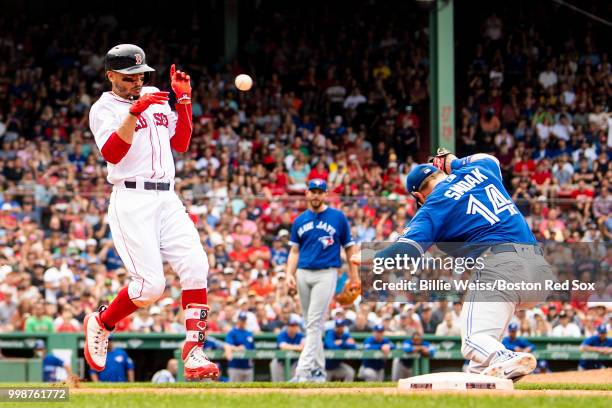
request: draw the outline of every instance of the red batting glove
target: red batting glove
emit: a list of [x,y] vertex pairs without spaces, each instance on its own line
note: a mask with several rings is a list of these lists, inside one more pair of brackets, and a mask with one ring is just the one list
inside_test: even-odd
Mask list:
[[170,69],[171,86],[175,94],[178,103],[189,103],[191,100],[191,93],[190,76],[183,72],[175,69],[175,64],[173,64]]
[[148,108],[152,104],[162,104],[166,103],[169,99],[169,92],[162,92],[149,93],[142,96],[133,104],[129,111],[133,116],[138,116]]

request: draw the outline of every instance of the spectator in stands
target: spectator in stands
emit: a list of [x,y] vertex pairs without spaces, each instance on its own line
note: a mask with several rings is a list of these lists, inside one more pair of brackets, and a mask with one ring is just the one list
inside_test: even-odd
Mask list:
[[438,325],[439,325],[440,321],[435,318],[432,314],[432,307],[427,303],[421,307],[421,311],[419,316],[421,325],[424,333],[430,334],[434,334]]
[[[356,347],[355,341],[351,336],[347,326],[347,321],[344,319],[337,319],[335,322],[335,327],[326,331],[324,335],[324,348],[331,350],[340,350],[355,349]],[[348,364],[339,359],[326,359],[326,381],[333,381],[354,382],[355,370]]]
[[[292,351],[299,353],[303,350],[304,344],[304,335],[301,331],[300,326],[300,321],[297,317],[291,316],[287,324],[286,328],[279,333],[276,340],[277,348],[284,351]],[[280,382],[285,381],[284,364],[284,360],[279,360],[275,358],[270,363],[270,372],[272,382]],[[295,371],[297,364],[297,359],[292,360],[290,376],[291,378],[295,375]]]
[[2,295],[2,299],[0,302],[0,332],[8,332],[13,331],[12,319],[15,314],[17,310],[18,305],[13,290],[8,286],[0,286],[0,294]]
[[581,332],[579,327],[575,323],[571,322],[569,317],[566,311],[562,310],[558,316],[559,320],[557,325],[552,328],[551,336],[556,337],[581,337]]
[[173,358],[168,360],[166,368],[158,371],[153,375],[151,382],[156,384],[165,383],[172,383],[176,382],[176,376],[178,368],[178,361]]
[[452,312],[448,312],[445,316],[443,322],[439,323],[436,329],[435,336],[461,336],[461,330],[460,326],[456,325],[456,323],[453,318]]
[[228,376],[230,382],[252,382],[254,379],[254,369],[252,360],[248,359],[241,359],[233,358],[234,351],[255,350],[255,345],[253,337],[253,333],[246,328],[247,322],[247,314],[244,312],[240,312],[237,317],[236,324],[226,335],[224,348],[226,357],[228,361]]
[[512,351],[519,352],[531,353],[536,348],[533,344],[521,337],[518,337],[518,333],[519,327],[517,323],[512,323],[508,325],[508,336],[504,337],[502,343],[507,349]]
[[65,362],[51,353],[47,353],[44,341],[40,339],[35,341],[34,350],[35,357],[42,359],[42,364],[43,374],[42,376],[43,382],[58,382],[66,380],[68,378],[73,376],[70,362]]
[[[422,357],[429,358],[434,356],[435,352],[435,347],[428,342],[423,340],[422,335],[418,333],[414,333],[410,339],[405,340],[402,344],[402,350],[406,353],[415,353]],[[402,378],[406,378],[412,376],[412,367],[413,359],[401,359],[397,358],[393,360],[392,367],[392,381],[397,381]]]
[[368,382],[379,381],[384,381],[384,373],[385,363],[391,352],[395,347],[393,343],[389,339],[384,336],[384,326],[378,324],[373,327],[373,335],[365,339],[364,344],[364,350],[381,350],[385,358],[381,359],[364,359],[362,362],[358,372],[358,378]]
[[134,368],[135,369],[133,361],[128,355],[124,349],[118,348],[115,347],[113,337],[111,336],[108,343],[108,350],[106,365],[104,370],[100,372],[90,369],[89,373],[92,381],[95,382],[134,382],[135,378]]
[[25,332],[32,333],[50,333],[54,332],[54,327],[52,318],[46,314],[45,310],[45,306],[42,302],[38,302],[33,305],[32,310],[32,315],[26,318],[25,323]]
[[[605,355],[609,355],[612,354],[612,339],[608,337],[608,328],[606,324],[602,324],[597,327],[597,334],[587,338],[582,343],[580,347],[580,352],[593,352]],[[581,370],[596,369],[608,367],[609,363],[607,360],[580,360],[578,368]]]
[[532,335],[535,336],[542,336],[546,337],[550,335],[551,331],[551,327],[549,322],[545,318],[542,312],[537,311],[534,315],[535,322],[535,326]]

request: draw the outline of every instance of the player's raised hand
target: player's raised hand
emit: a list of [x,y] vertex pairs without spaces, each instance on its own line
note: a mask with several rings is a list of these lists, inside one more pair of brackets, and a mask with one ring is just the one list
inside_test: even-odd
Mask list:
[[435,167],[447,174],[452,173],[451,162],[457,157],[448,150],[444,148],[438,148],[435,156],[428,161]]
[[170,73],[171,86],[175,94],[178,103],[189,103],[191,100],[191,93],[192,91],[190,83],[190,76],[184,72],[176,69],[175,64],[171,64]]
[[160,91],[143,95],[133,104],[129,111],[132,115],[137,116],[146,110],[150,105],[155,104],[162,104],[166,103],[169,99],[169,92]]

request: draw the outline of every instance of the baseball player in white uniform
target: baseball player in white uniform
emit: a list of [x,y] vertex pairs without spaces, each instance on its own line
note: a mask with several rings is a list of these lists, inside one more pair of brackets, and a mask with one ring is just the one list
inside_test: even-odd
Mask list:
[[123,44],[110,49],[105,58],[106,77],[112,83],[112,90],[104,93],[91,108],[89,122],[97,144],[108,165],[108,180],[113,186],[109,207],[109,222],[115,246],[131,277],[129,285],[121,290],[108,307],[102,305],[98,311],[87,316],[84,323],[85,337],[85,358],[92,368],[99,371],[105,368],[108,338],[116,323],[140,308],[152,304],[163,294],[166,282],[163,272],[163,262],[167,261],[178,275],[182,289],[182,305],[185,312],[186,338],[182,354],[186,379],[216,378],[219,374],[219,368],[207,358],[203,351],[208,312],[206,289],[207,285],[208,261],[197,231],[174,189],[175,172],[172,149],[182,153],[188,149],[192,130],[191,92],[190,77],[172,66],[170,72],[172,89],[176,96],[176,112],[172,111],[168,103],[169,93],[144,84],[146,73],[155,70],[146,64],[144,51],[135,45]]

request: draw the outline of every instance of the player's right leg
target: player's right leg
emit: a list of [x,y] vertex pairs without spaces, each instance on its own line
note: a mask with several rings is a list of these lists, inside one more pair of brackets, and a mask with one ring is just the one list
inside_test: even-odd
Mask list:
[[537,361],[531,353],[518,353],[507,350],[500,341],[515,309],[515,304],[507,302],[465,302],[461,313],[462,325],[462,354],[472,362],[467,369],[485,366],[481,374],[504,378],[514,378],[528,374],[535,368]]
[[[298,366],[298,371],[304,375],[308,375],[310,381],[315,382],[325,382],[325,364],[324,351],[322,339],[324,322],[329,304],[335,291],[337,276],[337,271],[333,269],[316,271],[309,271],[299,270],[297,283],[301,299],[302,295],[300,291],[309,293],[309,302],[306,310],[304,308],[306,337],[305,344]],[[304,275],[301,280],[299,275]],[[305,372],[310,369],[310,374]],[[301,360],[304,355],[304,361]]]
[[[308,331],[305,332],[305,344],[298,360],[295,375],[291,380],[293,382],[306,382],[312,369],[313,351],[312,353],[314,339],[308,337]],[[308,279],[310,275],[309,271],[298,269],[296,275],[296,285],[304,322],[304,327],[307,328],[309,323],[308,318],[308,311],[310,306],[311,292],[311,286]]]
[[162,295],[165,288],[165,280],[159,246],[159,220],[157,206],[156,192],[120,189],[116,189],[112,192],[109,208],[108,219],[115,247],[131,277],[128,287],[122,289],[108,307],[101,306],[100,311],[87,315],[84,322],[85,340],[85,359],[93,369],[100,371],[105,368],[108,338],[117,323],[141,307],[147,306],[154,302]]

